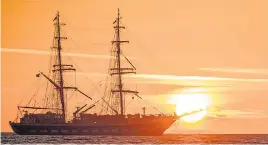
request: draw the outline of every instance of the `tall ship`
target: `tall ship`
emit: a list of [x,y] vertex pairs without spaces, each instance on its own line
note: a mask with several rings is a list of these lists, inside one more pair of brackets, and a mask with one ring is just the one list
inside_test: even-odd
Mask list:
[[[111,52],[111,64],[109,70],[109,74],[113,81],[109,85],[106,89],[104,96],[100,96],[100,101],[94,101],[92,97],[81,90],[78,87],[69,85],[64,78],[64,73],[76,71],[74,65],[62,63],[62,39],[66,39],[66,37],[62,37],[61,28],[64,24],[60,22],[60,16],[58,11],[53,21],[54,22],[55,30],[53,41],[53,45],[51,48],[54,53],[53,57],[54,61],[49,71],[49,75],[43,72],[39,72],[35,77],[44,77],[47,81],[51,88],[50,98],[42,99],[46,102],[41,105],[36,104],[32,105],[28,104],[24,106],[18,105],[18,115],[16,121],[10,121],[9,124],[15,133],[21,135],[116,135],[139,136],[152,136],[161,135],[177,120],[181,117],[200,111],[199,110],[178,116],[174,113],[168,115],[163,113],[155,114],[148,114],[145,106],[136,110],[141,110],[141,113],[135,114],[126,114],[126,95],[131,94],[138,99],[143,100],[138,91],[129,90],[124,87],[123,83],[122,76],[126,74],[135,74],[136,68],[127,57],[122,54],[121,45],[123,43],[129,43],[120,39],[120,30],[126,28],[121,25],[121,17],[118,8],[118,14],[116,19],[114,22],[115,36],[112,44],[114,49]],[[71,91],[77,92],[86,99],[92,100],[90,105],[86,104],[82,105],[72,112],[71,119],[67,119],[68,113],[67,93]],[[101,113],[86,113],[96,106],[101,104],[102,108]],[[121,59],[124,59],[128,63],[130,67],[123,67]]]

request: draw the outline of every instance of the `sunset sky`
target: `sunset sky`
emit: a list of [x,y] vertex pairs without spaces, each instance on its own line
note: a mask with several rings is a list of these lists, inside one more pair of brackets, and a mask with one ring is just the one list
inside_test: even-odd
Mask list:
[[[129,57],[137,69],[137,75],[125,77],[126,83],[136,83],[141,96],[159,107],[167,106],[171,98],[188,90],[197,90],[191,94],[199,93],[209,95],[211,102],[206,117],[194,124],[183,122],[174,124],[167,132],[174,133],[268,133],[268,53],[268,1],[264,0],[165,0],[159,1],[153,0],[21,0],[2,0],[1,15],[2,13],[1,54],[2,64],[1,77],[2,84],[1,89],[2,107],[1,132],[12,131],[7,121],[13,121],[16,117],[18,104],[23,100],[27,102],[32,97],[26,95],[28,90],[36,81],[35,75],[40,71],[47,72],[50,50],[54,32],[53,19],[57,11],[60,11],[61,19],[66,25],[63,29],[63,34],[69,38],[63,45],[64,60],[68,61],[66,56],[70,56],[84,72],[78,71],[77,83],[87,94],[94,90],[91,83],[99,86],[100,81],[105,80],[108,68],[110,49],[113,36],[113,24],[119,7],[123,18],[122,21],[126,28],[122,33],[122,38],[131,42],[122,46],[124,54]],[[98,99],[97,91],[93,96]],[[85,76],[91,81],[84,81]]]

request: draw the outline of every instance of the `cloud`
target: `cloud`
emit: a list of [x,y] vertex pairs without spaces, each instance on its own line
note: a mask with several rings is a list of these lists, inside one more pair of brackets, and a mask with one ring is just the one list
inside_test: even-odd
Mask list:
[[[144,81],[144,83],[148,83],[151,84],[155,83],[160,84],[176,84],[178,85],[182,83],[182,82],[193,81],[225,81],[232,82],[230,81],[239,82],[251,82],[255,83],[262,82],[268,82],[268,79],[262,78],[255,79],[245,78],[235,78],[219,77],[215,77],[197,76],[180,76],[174,75],[156,74],[138,74],[134,75],[127,75],[123,77],[128,78],[134,78],[139,79],[137,78],[154,80],[155,81]],[[91,76],[108,76],[108,74],[102,73],[94,73],[82,72],[78,72],[76,73],[80,75]],[[226,85],[222,87],[232,87],[227,85]],[[214,87],[218,87],[216,84]],[[212,87],[214,86],[209,86]],[[179,81],[183,81],[181,82]]]
[[146,74],[139,74],[135,75],[131,75],[131,77],[140,78],[154,79],[165,80],[176,80],[181,81],[179,80],[186,81],[232,81],[249,82],[268,82],[268,79],[262,79],[264,78],[257,79],[239,78],[233,78],[217,77],[213,77],[195,76],[180,76],[168,75],[164,75]]
[[[215,94],[231,94],[237,92],[247,92],[251,93],[259,91],[267,91],[268,79],[259,79],[237,78],[228,78],[216,77],[194,76],[181,76],[154,74],[139,74],[137,75],[128,75],[124,76],[124,80],[125,84],[130,85],[136,84],[142,86],[146,88],[150,87],[154,88],[153,84],[154,85],[162,85],[176,87],[178,90],[170,92],[157,92],[164,96],[168,95],[177,94],[186,89],[195,88],[201,88],[200,92],[183,92],[186,94],[204,93]],[[108,74],[102,73],[77,72],[78,75],[82,75],[82,77],[87,76],[91,81],[96,79],[98,80],[103,78],[103,81],[106,77],[110,77]],[[143,95],[150,96],[154,96],[157,94],[151,94],[145,91],[140,93]],[[150,86],[144,86],[148,84]],[[100,76],[101,78],[96,78]]]
[[208,117],[221,118],[259,118],[268,117],[268,112],[263,111],[265,110],[246,109],[240,109],[228,108],[228,107],[224,105],[218,105],[216,106],[209,106],[208,109]]
[[224,117],[225,118],[261,118],[268,117],[268,113],[263,112],[265,111],[255,110],[240,110],[224,109],[226,110],[222,110],[215,112],[210,112],[209,111],[208,116],[213,117],[220,118]]
[[[229,81],[250,82],[268,82],[268,79],[259,78],[259,79],[239,78],[218,77],[212,77],[214,76],[209,77],[201,76],[179,76],[175,75],[157,74],[138,74],[134,75],[128,75],[125,77],[134,78],[140,78],[147,79],[160,80],[164,82],[157,82],[155,83],[168,84],[176,84],[181,83],[177,81]],[[268,70],[260,69],[262,70],[242,69],[235,69],[215,68],[200,68],[200,70],[207,71],[212,71],[231,72],[252,73],[257,73],[268,74]],[[25,49],[2,48],[1,48],[1,52],[14,53],[34,54],[41,55],[49,55],[53,53],[50,51],[39,50]],[[110,59],[110,56],[106,55],[91,55],[80,53],[63,52],[62,55],[65,56],[83,57],[88,58]],[[80,74],[87,75],[98,75],[103,76],[108,74],[95,73],[92,73],[80,72]],[[129,58],[134,59],[134,56]],[[154,82],[150,82],[148,83],[152,83]]]
[[206,71],[218,72],[233,73],[239,73],[254,74],[259,74],[268,75],[268,69],[247,69],[231,68],[199,68],[199,70]]
[[[1,52],[16,53],[30,54],[43,55],[51,55],[52,53],[52,51],[39,50],[27,49],[21,49],[5,48],[1,48]],[[62,55],[65,56],[81,57],[90,58],[108,59],[112,58],[111,57],[107,55],[92,55],[80,53],[63,52],[62,51]],[[134,57],[127,57],[130,59],[134,59]]]

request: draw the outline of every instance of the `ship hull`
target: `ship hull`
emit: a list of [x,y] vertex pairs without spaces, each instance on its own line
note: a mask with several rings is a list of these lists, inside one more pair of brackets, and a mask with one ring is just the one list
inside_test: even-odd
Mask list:
[[165,131],[173,122],[162,126],[164,125],[150,124],[143,124],[121,125],[96,125],[74,124],[28,124],[14,123],[10,123],[11,126],[13,130],[16,134],[23,135],[108,135],[129,136],[158,136],[162,135]]

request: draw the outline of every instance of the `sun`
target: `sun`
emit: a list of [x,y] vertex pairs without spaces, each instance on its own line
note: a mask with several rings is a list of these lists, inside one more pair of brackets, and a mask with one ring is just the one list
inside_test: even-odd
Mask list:
[[186,122],[196,122],[200,120],[207,114],[207,110],[206,109],[210,104],[210,96],[206,94],[196,93],[192,93],[192,90],[188,90],[190,91],[184,92],[181,94],[176,94],[172,95],[172,98],[171,103],[176,105],[176,113],[177,115],[181,115],[185,113],[190,113],[188,112],[196,111],[201,109],[205,109],[204,110],[194,114],[180,118]]

